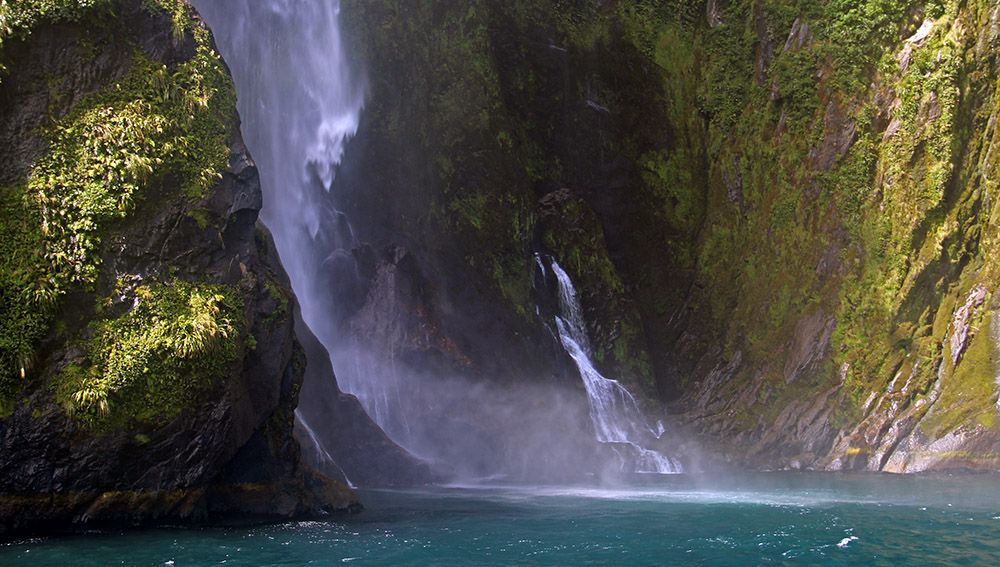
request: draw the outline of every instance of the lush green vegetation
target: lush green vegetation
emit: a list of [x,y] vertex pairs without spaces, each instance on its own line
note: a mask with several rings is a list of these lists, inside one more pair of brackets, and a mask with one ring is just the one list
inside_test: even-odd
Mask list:
[[[136,47],[130,71],[120,80],[86,97],[43,133],[50,150],[36,162],[23,186],[0,188],[0,204],[5,215],[0,224],[0,380],[0,398],[8,399],[21,381],[29,377],[36,344],[47,334],[62,297],[71,290],[92,289],[100,270],[100,249],[106,237],[150,192],[176,190],[194,202],[202,197],[228,165],[228,136],[235,110],[235,95],[225,69],[212,48],[208,31],[192,19],[185,4],[172,0],[146,4],[153,10],[168,10],[177,29],[195,41],[195,56],[170,68],[150,59]],[[106,2],[42,2],[3,4],[0,15],[9,36],[25,38],[33,26],[45,21],[73,21],[96,16],[90,11]],[[118,35],[127,33],[105,22],[100,27]]]
[[123,290],[109,310],[125,310],[125,314],[93,323],[92,336],[85,344],[86,363],[71,365],[64,370],[55,383],[57,400],[73,415],[92,425],[143,423],[154,424],[159,420],[167,421],[183,409],[196,402],[199,395],[226,377],[239,354],[238,346],[244,328],[242,299],[237,289],[225,286],[186,283],[176,280],[166,284],[141,285],[129,290]]
[[[87,18],[109,17],[111,8],[115,0],[0,0],[0,83],[5,72],[4,44],[12,40],[25,40],[38,25],[80,22]],[[180,5],[176,0],[150,0],[151,6],[154,1],[159,5]]]
[[28,36],[33,28],[43,22],[57,23],[76,22],[89,15],[92,10],[99,8],[106,8],[111,5],[113,0],[0,0],[0,56],[4,41],[11,39],[23,39]]
[[[992,427],[995,397],[992,342],[976,314],[969,354],[956,369],[944,361],[952,314],[976,282],[996,288],[995,264],[980,243],[981,231],[995,221],[983,207],[982,184],[989,184],[991,164],[982,163],[996,134],[987,127],[996,111],[996,86],[989,81],[970,83],[963,73],[993,68],[972,46],[983,42],[982,23],[989,13],[988,3],[925,2],[731,3],[722,18],[727,24],[709,32],[707,77],[703,106],[713,122],[709,140],[717,182],[738,177],[726,169],[736,161],[748,215],[744,218],[714,207],[704,234],[699,265],[712,293],[713,312],[733,348],[747,349],[758,360],[773,359],[801,316],[818,308],[837,317],[831,364],[822,367],[816,390],[846,378],[835,419],[843,425],[857,425],[865,399],[882,400],[866,410],[891,413],[941,393],[940,402],[923,425],[932,436],[977,424]],[[852,133],[852,144],[831,162],[818,159],[826,142],[839,134],[831,125]],[[782,408],[802,394],[772,371],[771,386]],[[817,278],[822,266],[830,264],[828,250],[837,250],[835,275]],[[794,40],[794,19],[809,24],[800,48]],[[934,25],[917,39],[908,40],[926,21]],[[771,62],[761,57],[771,42]]]

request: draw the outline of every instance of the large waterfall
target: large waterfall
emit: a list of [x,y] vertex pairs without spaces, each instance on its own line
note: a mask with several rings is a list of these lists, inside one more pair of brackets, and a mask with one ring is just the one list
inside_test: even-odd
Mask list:
[[[398,449],[380,432],[356,431],[360,409],[344,409],[333,373],[342,391],[356,396],[365,411],[395,443],[456,478],[471,479],[497,475],[528,479],[556,479],[609,470],[609,465],[624,471],[673,472],[680,468],[642,441],[648,437],[656,441],[628,390],[598,374],[590,361],[589,347],[568,277],[555,265],[565,310],[558,322],[562,346],[572,356],[585,380],[597,440],[588,432],[587,402],[573,385],[570,365],[556,361],[566,378],[525,376],[517,383],[491,383],[464,373],[432,369],[396,353],[397,345],[406,343],[405,319],[412,310],[396,301],[403,288],[391,270],[364,274],[357,259],[362,246],[347,216],[336,205],[344,180],[336,177],[348,142],[358,131],[368,83],[364,74],[352,63],[341,38],[339,0],[193,0],[212,29],[235,81],[245,141],[259,168],[264,196],[261,218],[271,231],[301,308],[299,335],[310,359],[298,417],[303,440],[313,446],[315,465],[356,478],[374,469],[391,477],[403,465],[350,460],[358,453],[358,439],[381,438],[359,450],[375,456]],[[369,324],[359,336],[353,336],[356,317],[365,317]],[[554,359],[559,348],[558,339],[551,346]]]
[[[390,434],[399,432],[396,407],[391,407],[394,374],[361,372],[366,353],[335,356],[345,348],[345,339],[338,325],[343,293],[356,277],[357,266],[352,252],[357,244],[349,219],[336,208],[334,195],[330,194],[347,141],[356,133],[365,97],[365,77],[352,66],[341,39],[338,0],[200,0],[195,3],[214,30],[217,42],[230,68],[239,94],[238,104],[247,144],[258,165],[264,190],[264,206],[260,215],[272,234],[301,308],[301,318],[326,350],[344,391],[357,395],[369,414]],[[310,429],[308,438],[318,442],[316,434]],[[327,456],[324,448],[316,444],[321,457]],[[300,427],[306,424],[300,415]]]
[[[557,280],[561,314],[554,318],[561,343],[575,363],[584,382],[590,406],[590,415],[597,440],[602,443],[614,444],[623,468],[636,472],[668,474],[682,472],[681,466],[673,459],[643,445],[650,439],[659,439],[663,434],[662,426],[655,431],[649,426],[633,395],[617,381],[606,378],[593,366],[591,346],[575,289],[569,276],[557,262],[553,260],[550,267]],[[544,267],[539,258],[539,264],[544,274]]]
[[353,234],[347,219],[334,207],[328,195],[347,140],[356,133],[365,93],[365,80],[348,62],[340,36],[338,0],[200,0],[193,2],[212,26],[219,46],[236,82],[243,134],[259,168],[264,194],[262,219],[272,233],[283,264],[288,273],[307,325],[328,349],[337,341],[332,313],[336,306],[328,290],[322,288],[317,273],[339,263],[351,263],[349,252],[353,245]]

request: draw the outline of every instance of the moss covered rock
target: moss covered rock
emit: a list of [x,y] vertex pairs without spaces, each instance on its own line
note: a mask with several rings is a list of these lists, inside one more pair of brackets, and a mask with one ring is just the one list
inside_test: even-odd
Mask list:
[[0,201],[3,205],[0,286],[0,531],[56,530],[79,523],[117,525],[215,519],[232,515],[279,517],[357,508],[357,500],[349,490],[302,467],[292,429],[304,364],[293,330],[288,284],[266,232],[255,223],[262,199],[256,169],[240,137],[232,83],[205,27],[186,3],[172,0],[86,2],[31,1],[0,5],[3,75],[0,84]]
[[914,471],[937,467],[996,467],[996,339],[989,332],[995,308],[998,10],[994,2],[911,1],[638,0],[631,3],[525,0],[516,2],[419,3],[402,11],[393,1],[343,2],[356,42],[371,64],[371,102],[342,183],[355,224],[375,242],[405,243],[430,275],[425,287],[443,309],[446,333],[464,334],[466,352],[497,343],[457,325],[448,328],[447,319],[502,321],[530,344],[501,340],[505,359],[534,360],[526,379],[559,372],[558,350],[543,333],[546,316],[534,317],[531,304],[546,304],[532,291],[532,255],[551,254],[567,267],[580,288],[600,366],[661,403],[720,455],[751,466]]

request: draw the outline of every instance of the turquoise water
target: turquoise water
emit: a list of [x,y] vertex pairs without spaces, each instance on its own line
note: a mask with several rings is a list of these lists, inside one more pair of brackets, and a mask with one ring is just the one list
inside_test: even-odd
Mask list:
[[200,530],[164,529],[29,540],[0,547],[0,566],[133,565],[137,566],[390,565],[731,565],[778,564],[831,565],[1000,564],[1000,478],[992,476],[946,477],[912,477],[775,474],[745,476],[737,480],[705,482],[686,477],[638,479],[629,487],[521,488],[443,488],[417,492],[363,492],[368,509],[358,516],[266,526]]

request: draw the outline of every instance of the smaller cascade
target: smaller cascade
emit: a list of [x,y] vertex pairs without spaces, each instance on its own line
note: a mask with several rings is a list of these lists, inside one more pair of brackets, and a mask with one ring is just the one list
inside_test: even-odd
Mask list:
[[[611,445],[619,458],[623,471],[642,473],[674,474],[682,472],[682,467],[673,459],[646,446],[647,441],[660,439],[665,431],[661,422],[655,431],[648,423],[633,395],[617,381],[605,377],[595,367],[592,360],[592,351],[577,295],[570,277],[553,258],[550,267],[558,282],[560,314],[554,318],[561,344],[576,364],[584,383],[590,407],[590,415],[594,428],[597,441]],[[545,267],[540,257],[535,257],[544,275]]]
[[350,480],[347,476],[345,471],[340,467],[326,449],[314,431],[308,424],[300,411],[297,408],[294,413],[297,427],[302,431],[304,431],[311,445],[312,456],[317,469],[322,470],[332,469],[340,474],[347,485],[353,489],[358,488]]

